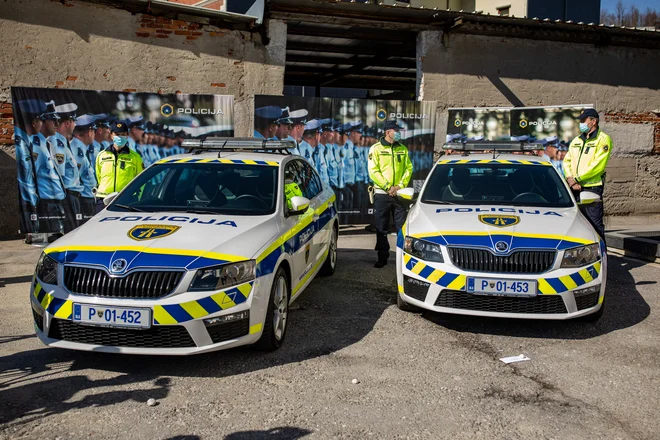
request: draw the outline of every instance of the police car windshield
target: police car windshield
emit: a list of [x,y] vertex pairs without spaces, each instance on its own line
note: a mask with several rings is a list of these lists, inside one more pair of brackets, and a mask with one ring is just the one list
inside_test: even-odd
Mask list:
[[479,204],[548,207],[572,207],[573,202],[561,179],[553,167],[548,165],[502,164],[454,164],[451,163],[437,166],[431,175],[421,198],[421,203],[438,204]]
[[201,163],[166,163],[150,167],[136,177],[108,208],[108,210],[122,212],[137,210],[147,212],[186,212],[233,215],[266,215],[275,212],[277,177],[278,167],[274,166],[236,164]]

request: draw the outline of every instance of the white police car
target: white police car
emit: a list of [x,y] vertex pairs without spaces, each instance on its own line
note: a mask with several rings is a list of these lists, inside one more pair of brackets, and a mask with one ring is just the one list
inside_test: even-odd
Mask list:
[[500,153],[444,156],[434,167],[421,191],[419,199],[411,209],[397,241],[398,308],[409,311],[429,310],[454,314],[514,318],[563,319],[583,317],[587,320],[597,320],[602,315],[607,266],[606,247],[594,229],[582,214],[568,186],[549,161],[541,157]]
[[[61,238],[44,250],[36,269],[30,297],[36,332],[42,342],[52,347],[117,353],[186,355],[252,344],[264,349],[276,349],[284,342],[288,321],[288,307],[309,284],[317,273],[331,274],[335,271],[338,222],[334,192],[322,183],[316,172],[300,157],[276,152],[291,146],[286,142],[230,140],[208,142],[192,153],[161,160],[136,177],[121,193],[109,196],[105,209],[82,226]],[[303,196],[292,197],[290,210],[284,192],[285,174],[297,184]],[[247,151],[256,144],[274,153]],[[223,145],[224,149],[209,149],[206,145]]]

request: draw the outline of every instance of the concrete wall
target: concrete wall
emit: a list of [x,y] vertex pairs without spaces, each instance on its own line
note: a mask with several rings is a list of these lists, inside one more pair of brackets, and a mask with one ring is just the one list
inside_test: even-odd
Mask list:
[[660,213],[660,81],[657,76],[660,69],[660,50],[617,47],[595,47],[591,45],[500,37],[491,37],[453,33],[448,35],[433,31],[421,32],[418,38],[419,93],[422,100],[438,102],[438,131],[436,148],[440,147],[445,138],[447,107],[510,106],[535,106],[573,104],[593,104],[600,113],[603,130],[612,136],[614,142],[613,155],[607,171],[606,202],[606,214],[613,215]]
[[270,43],[265,47],[259,35],[141,14],[132,14],[124,10],[81,1],[19,0],[3,0],[0,9],[0,33],[3,37],[3,50],[0,54],[0,148],[0,210],[8,215],[0,216],[0,236],[15,235],[18,229],[16,170],[11,137],[13,133],[10,102],[10,86],[74,88],[79,89],[173,93],[179,91],[185,93],[235,95],[235,136],[249,136],[252,130],[253,98],[255,94],[282,94],[286,41],[286,23],[272,19],[268,24]]

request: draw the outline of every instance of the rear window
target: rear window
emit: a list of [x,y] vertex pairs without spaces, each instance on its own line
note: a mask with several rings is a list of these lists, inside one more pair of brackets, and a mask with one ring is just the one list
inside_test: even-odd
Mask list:
[[573,202],[561,179],[552,166],[515,164],[445,164],[437,166],[429,177],[426,187],[421,197],[421,203],[438,204],[479,204],[548,207],[572,207]]
[[122,194],[107,208],[112,211],[131,211],[158,212],[167,211],[235,215],[267,215],[275,211],[278,172],[279,168],[274,166],[230,164],[167,163],[148,168],[134,179]]

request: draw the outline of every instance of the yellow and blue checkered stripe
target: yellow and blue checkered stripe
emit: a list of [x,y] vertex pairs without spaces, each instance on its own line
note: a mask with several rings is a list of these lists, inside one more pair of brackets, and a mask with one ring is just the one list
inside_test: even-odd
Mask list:
[[[563,293],[567,291],[576,289],[598,278],[601,270],[601,263],[597,262],[572,274],[554,278],[538,278],[538,293],[548,295]],[[465,290],[466,276],[448,273],[431,267],[411,256],[407,254],[403,255],[405,267],[412,272],[432,283],[454,290]]]
[[474,159],[442,159],[437,162],[438,165],[449,164],[506,164],[527,165],[531,165],[552,166],[552,164],[548,162],[541,162],[522,160],[515,160],[493,159],[476,160]]
[[[198,319],[235,306],[244,303],[250,296],[253,286],[253,281],[236,287],[219,292],[204,298],[178,304],[160,305],[153,306],[153,322],[157,325],[170,325],[183,323],[194,319]],[[35,298],[47,312],[57,318],[71,320],[73,301],[57,298],[44,290],[38,282],[33,293]]]
[[542,294],[557,294],[578,288],[598,278],[601,270],[601,262],[597,262],[588,267],[569,275],[555,278],[542,278],[538,280],[538,291]]
[[155,325],[169,325],[187,322],[194,319],[198,319],[230,308],[243,303],[248,299],[253,287],[253,281],[230,289],[219,292],[207,297],[178,304],[162,305],[157,305],[153,307],[153,320]]
[[33,292],[35,299],[40,303],[41,307],[49,313],[57,318],[64,319],[71,319],[73,301],[60,299],[45,291],[41,285],[37,282]]
[[403,254],[403,259],[405,267],[409,270],[425,279],[431,283],[454,290],[464,290],[466,283],[466,276],[447,272],[431,267],[411,256],[407,254]]
[[156,164],[171,163],[211,163],[232,164],[255,165],[276,166],[280,166],[279,162],[274,161],[252,160],[222,159],[224,158],[205,159],[195,158],[185,158],[181,159],[173,158],[167,158],[156,162]]

